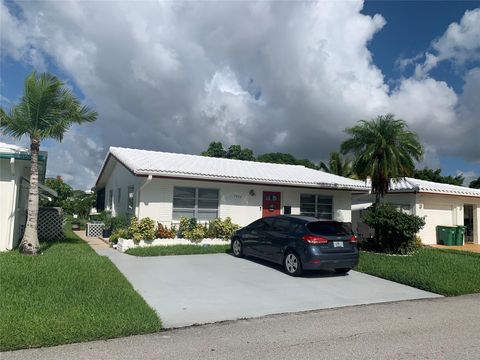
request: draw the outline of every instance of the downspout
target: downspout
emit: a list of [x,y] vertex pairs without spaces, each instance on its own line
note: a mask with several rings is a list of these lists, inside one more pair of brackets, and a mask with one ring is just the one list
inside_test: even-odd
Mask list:
[[144,184],[138,189],[137,194],[137,202],[138,204],[137,209],[137,213],[136,215],[137,219],[140,219],[140,201],[141,191],[150,183],[153,178],[153,176],[152,175],[148,175],[148,177]]
[[13,248],[13,240],[14,230],[16,219],[16,212],[15,201],[17,189],[16,190],[15,177],[15,158],[11,156],[10,161],[10,165],[12,177],[12,186],[13,192],[12,190],[11,204],[10,208],[12,212],[11,213],[11,217],[14,217],[13,218],[10,224],[8,234],[8,248],[11,249]]

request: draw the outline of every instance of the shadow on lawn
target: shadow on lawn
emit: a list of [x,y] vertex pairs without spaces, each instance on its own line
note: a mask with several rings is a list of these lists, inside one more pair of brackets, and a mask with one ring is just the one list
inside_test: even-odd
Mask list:
[[69,234],[68,231],[65,231],[63,238],[56,240],[48,241],[44,241],[40,243],[40,252],[44,252],[48,250],[51,246],[58,244],[82,244],[84,240],[82,240],[73,234]]

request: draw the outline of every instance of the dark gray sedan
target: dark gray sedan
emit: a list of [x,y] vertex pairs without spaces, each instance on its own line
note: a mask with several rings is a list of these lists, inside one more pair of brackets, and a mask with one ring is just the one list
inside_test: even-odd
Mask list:
[[262,218],[235,232],[231,240],[232,251],[235,257],[250,256],[257,257],[283,265],[287,275],[298,276],[302,274],[303,270],[332,269],[339,273],[346,273],[357,265],[359,256],[356,238],[350,229],[345,224],[335,221],[324,221],[311,217],[291,215],[283,215],[271,217]]

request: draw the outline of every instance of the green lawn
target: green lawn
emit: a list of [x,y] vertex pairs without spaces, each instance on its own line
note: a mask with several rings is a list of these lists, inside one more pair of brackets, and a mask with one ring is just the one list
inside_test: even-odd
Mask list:
[[15,251],[0,254],[0,350],[8,350],[111,338],[159,331],[162,324],[156,314],[136,292],[124,277],[109,260],[96,254],[89,246],[70,231],[66,231],[66,240],[43,247],[43,253],[35,257],[24,256]]
[[141,247],[128,249],[125,253],[136,256],[157,256],[180,255],[207,254],[220,253],[225,253],[230,252],[230,244],[226,243],[228,244],[222,245],[211,245],[207,246],[191,245],[181,245],[161,246]]
[[361,252],[359,264],[355,270],[369,274],[446,296],[453,296],[480,292],[480,254],[470,252],[425,248],[410,256],[389,256],[384,254]]

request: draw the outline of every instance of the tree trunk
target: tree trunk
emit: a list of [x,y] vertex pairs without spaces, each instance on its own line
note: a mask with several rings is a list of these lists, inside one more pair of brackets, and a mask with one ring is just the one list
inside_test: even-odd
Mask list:
[[[381,199],[381,195],[377,188],[377,191],[375,195],[375,199],[374,210],[376,212],[378,211],[378,207],[380,204]],[[378,245],[380,241],[380,230],[378,225],[376,225],[374,229],[375,243]]]
[[38,222],[39,199],[38,180],[38,158],[40,145],[40,141],[37,139],[31,139],[31,160],[30,179],[28,201],[28,212],[25,230],[20,246],[20,252],[27,255],[36,255],[39,249],[39,245],[37,228]]

